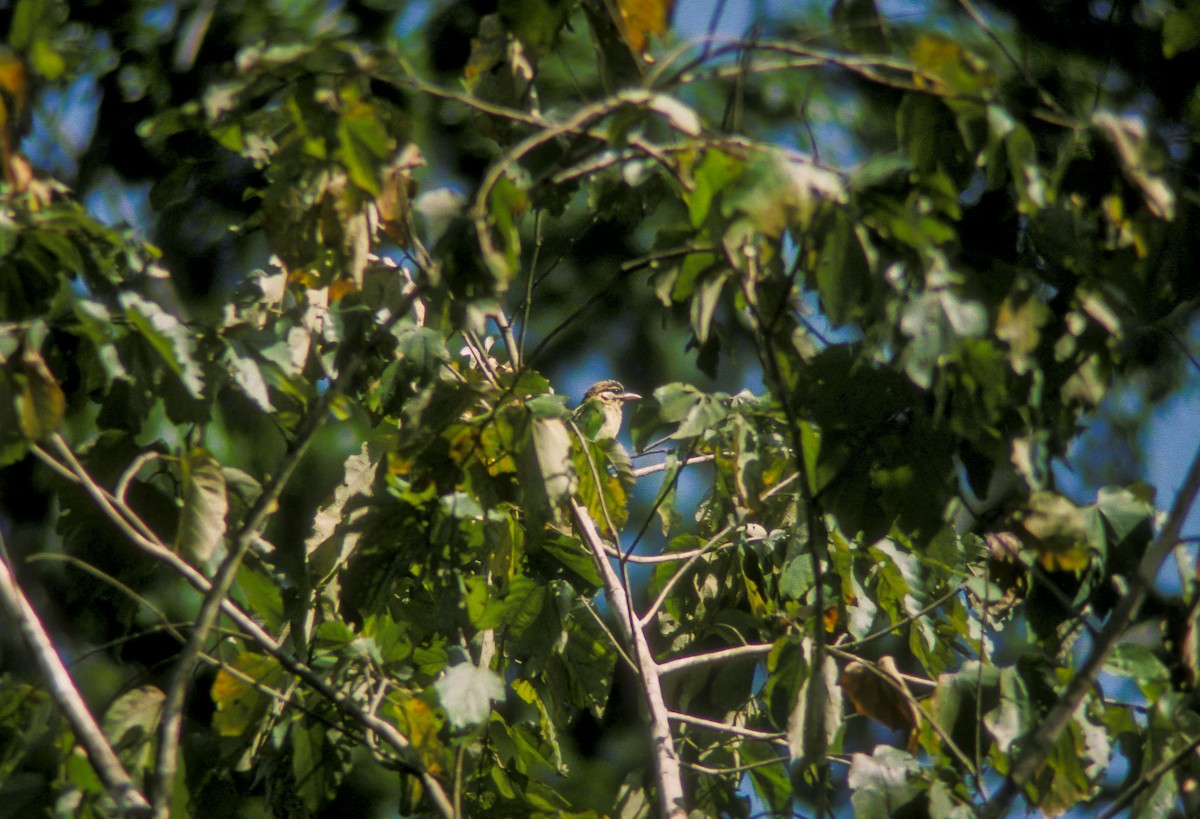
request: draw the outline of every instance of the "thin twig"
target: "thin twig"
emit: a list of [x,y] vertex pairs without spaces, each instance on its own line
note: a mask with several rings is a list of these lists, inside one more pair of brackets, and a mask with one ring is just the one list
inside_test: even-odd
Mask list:
[[780,732],[764,732],[707,719],[679,712],[669,711],[669,718],[673,721],[734,734],[752,739],[787,745],[786,735]]
[[858,648],[872,641],[888,635],[903,627],[938,609],[947,601],[963,590],[959,588],[955,588],[947,592],[925,607],[916,612],[901,619],[890,625],[856,640],[837,644],[837,647],[843,650]]
[[[636,478],[666,470],[666,460],[659,463],[637,468],[633,470],[632,474]],[[679,469],[691,465],[711,462],[716,459],[716,454],[708,454],[704,455],[690,456],[678,464]]]

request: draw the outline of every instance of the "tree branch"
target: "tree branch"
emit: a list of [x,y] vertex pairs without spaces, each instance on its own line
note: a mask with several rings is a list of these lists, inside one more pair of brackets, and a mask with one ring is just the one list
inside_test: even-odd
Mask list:
[[85,703],[33,608],[24,594],[11,570],[3,537],[0,532],[0,601],[9,617],[16,625],[49,689],[51,695],[69,723],[77,741],[85,748],[89,762],[111,797],[126,816],[149,816],[150,805],[135,785]]
[[711,720],[679,712],[671,711],[668,715],[671,720],[682,723],[725,732],[752,739],[787,745],[786,735],[780,732],[765,732]]
[[1185,520],[1200,489],[1200,451],[1198,451],[1162,529],[1144,554],[1125,594],[1121,597],[1100,634],[1095,638],[1090,653],[1057,702],[1040,722],[1034,732],[1022,745],[1001,788],[981,809],[980,816],[984,819],[998,819],[1004,815],[1017,795],[1039,771],[1050,751],[1093,686],[1104,663],[1134,620],[1154,583],[1158,569],[1177,543]]
[[691,558],[681,566],[677,568],[671,577],[665,584],[656,598],[641,617],[637,619],[637,626],[643,627],[650,623],[673,589],[696,563],[702,555],[714,550],[720,540],[734,528],[733,524],[728,524],[713,536],[699,549],[695,550]]
[[678,658],[663,662],[658,664],[659,674],[663,676],[680,671],[693,669],[719,663],[729,659],[748,656],[759,656],[770,652],[775,644],[767,643],[765,644],[750,644],[717,650],[703,654]]
[[[635,478],[666,470],[666,461],[663,462],[634,469],[632,473]],[[713,454],[706,454],[688,457],[677,465],[681,469],[686,466],[715,461],[716,456]]]
[[669,717],[660,683],[660,673],[644,634],[632,615],[628,597],[624,586],[609,562],[609,556],[590,516],[582,505],[572,498],[571,510],[582,537],[591,549],[598,568],[601,572],[610,608],[617,614],[617,621],[623,637],[633,650],[650,720],[650,728],[658,789],[659,814],[664,819],[684,819],[686,815],[680,765],[670,730]]

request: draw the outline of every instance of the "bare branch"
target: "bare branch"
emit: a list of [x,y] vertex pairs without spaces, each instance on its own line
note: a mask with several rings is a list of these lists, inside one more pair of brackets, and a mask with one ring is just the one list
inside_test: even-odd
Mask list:
[[730,659],[749,656],[759,656],[770,652],[775,645],[769,642],[762,644],[751,644],[718,650],[699,655],[693,655],[659,663],[659,672],[663,676],[680,671],[693,669],[723,662]]
[[[666,470],[666,461],[660,463],[634,469],[632,474],[635,478],[661,471]],[[715,461],[716,456],[713,454],[690,456],[678,465],[680,468],[691,465]]]
[[623,637],[633,649],[650,719],[650,728],[657,778],[660,815],[666,819],[683,819],[686,815],[680,765],[670,730],[669,717],[660,683],[660,673],[644,633],[634,620],[625,587],[609,562],[609,557],[593,521],[585,508],[572,498],[571,511],[581,534],[593,553],[593,557],[602,574],[606,596],[612,610],[617,613],[617,621]]
[[776,743],[787,746],[786,734],[780,732],[766,732],[749,729],[734,725],[706,719],[683,713],[671,711],[668,716],[673,721],[730,733],[753,739]]
[[49,689],[51,695],[70,725],[75,737],[87,752],[88,760],[111,797],[126,815],[149,816],[150,804],[136,787],[86,705],[34,610],[21,589],[9,565],[6,547],[0,532],[0,602],[20,633]]

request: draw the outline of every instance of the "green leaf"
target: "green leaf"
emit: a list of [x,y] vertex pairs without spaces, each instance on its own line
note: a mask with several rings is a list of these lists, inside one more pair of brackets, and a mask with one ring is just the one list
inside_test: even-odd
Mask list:
[[238,571],[236,582],[244,597],[249,610],[255,615],[272,631],[279,629],[284,624],[284,607],[281,587],[278,581],[267,574],[243,564]]
[[493,597],[491,593],[491,585],[486,577],[473,576],[466,579],[467,592],[466,597],[466,607],[468,616],[473,627],[480,630],[496,629],[503,621],[505,610],[504,602]]
[[225,477],[220,465],[209,451],[196,446],[181,458],[181,491],[183,505],[174,543],[175,550],[194,565],[206,567],[214,557],[225,536],[228,505]]
[[856,819],[888,819],[899,814],[923,789],[920,764],[909,754],[902,750],[886,745],[878,745],[870,756],[860,753],[853,754],[848,777],[848,784],[852,790],[851,801]]
[[374,196],[379,197],[383,162],[394,149],[395,144],[374,107],[369,101],[359,98],[357,93],[347,93],[350,89],[344,89],[344,112],[338,122],[338,133],[340,156],[354,184]]
[[1140,644],[1126,642],[1118,644],[1105,661],[1104,671],[1115,675],[1132,678],[1140,684],[1161,683],[1170,680],[1170,671],[1149,647]]
[[194,398],[202,398],[203,382],[201,369],[194,357],[192,336],[187,327],[156,303],[148,300],[133,292],[126,291],[121,293],[120,300],[128,320],[150,344],[172,371],[178,376],[189,393]]
[[347,508],[353,500],[372,496],[378,462],[384,457],[384,445],[379,442],[366,441],[358,452],[348,457],[343,465],[343,480],[334,493],[333,499],[319,510],[314,518],[312,531],[305,542],[310,577],[315,583],[326,579],[353,554],[358,545],[361,534],[360,524],[367,511],[364,507]]
[[602,587],[602,578],[591,554],[578,539],[563,536],[546,538],[539,546],[539,550],[547,554],[593,589]]
[[831,16],[848,48],[854,51],[866,54],[884,54],[890,52],[890,43],[883,19],[879,13],[874,0],[835,0],[831,12]]
[[1196,47],[1200,42],[1200,7],[1193,3],[1188,3],[1182,8],[1167,10],[1162,29],[1162,48],[1164,57],[1171,59]]
[[253,727],[258,720],[265,715],[270,698],[258,690],[257,685],[277,689],[287,676],[274,658],[250,652],[245,652],[235,657],[230,670],[223,668],[218,671],[212,686],[211,693],[216,710],[213,716],[213,726],[222,737],[240,736]]
[[558,395],[539,395],[526,401],[525,405],[535,417],[545,419],[558,419],[564,421],[571,417],[571,411],[567,407],[567,397]]
[[547,498],[551,504],[556,506],[566,500],[574,490],[576,483],[576,477],[571,464],[571,437],[566,425],[562,420],[555,418],[543,418],[534,416],[532,420],[532,443],[536,456]]
[[361,632],[362,637],[372,640],[377,648],[379,662],[384,665],[394,665],[410,658],[413,652],[413,646],[407,634],[408,624],[395,622],[387,612],[377,615],[371,615],[364,620]]
[[496,7],[506,27],[521,40],[534,63],[552,51],[557,43],[560,31],[567,23],[573,4],[564,0],[500,0]]
[[708,342],[712,317],[718,305],[720,294],[731,273],[727,268],[713,271],[699,282],[697,290],[690,303],[690,321],[697,342],[702,345]]
[[523,574],[510,579],[508,591],[504,598],[504,621],[513,636],[518,637],[536,621],[547,598],[549,590],[546,585],[538,583]]
[[845,324],[861,307],[862,298],[870,281],[871,270],[863,243],[848,212],[839,208],[834,215],[834,224],[826,234],[816,270],[816,281],[824,309],[835,326]]
[[1004,142],[1013,182],[1019,197],[1019,212],[1026,214],[1033,214],[1047,205],[1049,196],[1048,183],[1038,162],[1037,148],[1033,138],[1029,131],[1024,125],[1016,124],[1006,136]]
[[8,376],[16,393],[16,406],[21,432],[30,442],[40,442],[59,429],[64,420],[66,410],[64,393],[40,354],[27,341],[24,345],[19,360],[11,363]]
[[833,658],[826,653],[821,669],[812,666],[813,646],[810,638],[804,638],[803,649],[808,673],[798,690],[787,724],[787,742],[793,761],[799,762],[802,768],[823,763],[823,758],[814,754],[817,749],[827,748],[842,726],[843,699],[837,664]]
[[692,226],[698,228],[703,225],[709,216],[712,205],[719,193],[744,173],[745,167],[741,160],[715,149],[707,150],[699,165],[693,170],[694,188],[686,198]]
[[297,717],[292,720],[290,735],[292,755],[292,774],[296,785],[294,794],[290,793],[280,801],[288,803],[297,795],[309,812],[313,812],[330,800],[349,765],[349,759],[343,759],[339,750],[331,741],[330,730],[324,723],[301,716],[297,713]]
[[[1023,679],[1014,667],[1003,667],[999,674],[999,703],[984,715],[984,722],[1000,753],[1007,754],[1015,741],[1036,726],[1037,717]],[[968,673],[970,669],[964,669],[964,673]],[[939,687],[943,684],[940,678]]]
[[153,763],[155,739],[165,697],[161,690],[153,686],[142,686],[126,692],[117,698],[105,712],[103,723],[104,734],[127,767],[135,771],[148,770]]
[[226,362],[234,381],[243,393],[255,404],[265,412],[273,411],[267,387],[260,368],[249,349],[240,342],[232,341],[226,351]]
[[1097,507],[1111,528],[1115,543],[1119,543],[1124,540],[1137,529],[1151,523],[1154,513],[1153,499],[1154,493],[1152,488],[1145,485],[1136,485],[1129,488],[1104,487],[1099,490],[1097,498]]
[[523,185],[506,175],[499,178],[489,194],[489,222],[493,227],[499,239],[499,251],[487,250],[484,261],[494,278],[498,290],[504,290],[520,266],[520,236],[519,232],[520,218],[528,210],[530,203],[529,196]]
[[477,667],[469,662],[464,662],[447,669],[434,686],[435,690],[451,724],[456,730],[484,723],[490,714],[492,702],[502,702],[505,697],[504,681],[490,669]]

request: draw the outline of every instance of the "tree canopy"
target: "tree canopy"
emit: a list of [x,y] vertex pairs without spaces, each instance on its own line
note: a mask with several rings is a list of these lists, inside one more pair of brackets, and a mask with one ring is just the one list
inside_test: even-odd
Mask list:
[[[1200,1],[740,3],[657,0],[466,0],[415,3],[15,0],[0,14],[0,580],[8,627],[0,648],[0,806],[67,816],[1003,816],[1014,810],[1164,817],[1200,812],[1200,596],[1197,547],[1183,527],[1200,483],[1198,458],[1172,498],[1157,494],[1136,468],[1148,410],[1199,371],[1190,334],[1200,305]],[[619,443],[573,410],[587,382],[614,377],[642,395]]]

